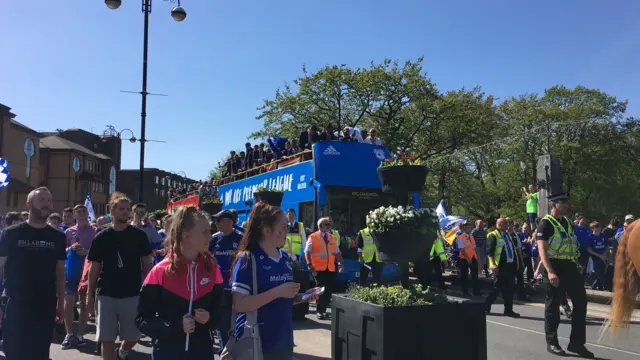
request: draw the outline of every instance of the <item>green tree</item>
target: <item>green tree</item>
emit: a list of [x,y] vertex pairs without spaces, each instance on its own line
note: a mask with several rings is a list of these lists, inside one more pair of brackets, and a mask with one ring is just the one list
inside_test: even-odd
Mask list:
[[376,128],[378,135],[392,151],[409,150],[419,137],[420,131],[428,126],[434,115],[431,110],[434,102],[439,96],[435,87],[422,69],[422,57],[415,62],[407,61],[402,65],[387,59],[381,64],[372,63],[369,68],[351,69],[344,65],[326,66],[312,74],[303,66],[303,75],[291,84],[285,84],[284,89],[277,89],[274,99],[267,99],[258,110],[262,112],[256,118],[264,122],[264,128],[250,135],[251,138],[263,138],[276,135],[296,139],[300,133],[312,125],[322,127],[328,125],[339,131],[348,126],[364,129]]

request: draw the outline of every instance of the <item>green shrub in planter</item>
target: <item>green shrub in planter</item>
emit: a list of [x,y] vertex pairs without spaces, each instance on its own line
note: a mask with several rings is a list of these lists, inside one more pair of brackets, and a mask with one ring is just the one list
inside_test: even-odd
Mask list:
[[400,286],[362,287],[364,286],[354,285],[347,290],[346,297],[355,300],[382,306],[402,306],[419,305],[442,304],[449,302],[447,297],[438,293],[434,292],[428,287],[425,289],[420,285],[406,289]]

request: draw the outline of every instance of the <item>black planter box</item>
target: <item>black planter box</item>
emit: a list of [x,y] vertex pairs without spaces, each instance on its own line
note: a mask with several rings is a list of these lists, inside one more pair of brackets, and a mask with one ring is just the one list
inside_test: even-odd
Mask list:
[[200,209],[205,211],[209,213],[210,215],[214,215],[218,213],[222,210],[222,203],[204,203],[200,204]]
[[382,191],[386,193],[400,193],[421,192],[425,184],[426,178],[428,171],[427,167],[419,165],[404,165],[400,166],[388,166],[380,167],[376,170],[382,186]]
[[272,192],[267,191],[263,192],[254,192],[254,198],[256,203],[259,201],[265,202],[266,204],[278,207],[281,205],[284,193],[282,192]]
[[450,359],[473,360],[487,360],[487,342],[486,319],[483,302],[452,298],[461,302],[438,305],[407,306],[401,307],[385,307],[357,301],[338,295],[332,295],[332,359],[337,360],[435,360]]
[[380,254],[380,259],[386,261],[392,260],[397,263],[401,263],[412,262],[428,254],[437,234],[426,234],[416,229],[400,228],[400,229],[383,233],[379,233],[375,232],[373,239],[376,246]]

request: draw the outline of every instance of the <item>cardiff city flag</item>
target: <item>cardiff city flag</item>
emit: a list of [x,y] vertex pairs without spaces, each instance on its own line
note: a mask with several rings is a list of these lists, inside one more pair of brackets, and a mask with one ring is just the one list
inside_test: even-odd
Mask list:
[[8,169],[10,165],[10,163],[4,159],[0,157],[0,190],[6,187],[9,183],[10,179],[10,175]]

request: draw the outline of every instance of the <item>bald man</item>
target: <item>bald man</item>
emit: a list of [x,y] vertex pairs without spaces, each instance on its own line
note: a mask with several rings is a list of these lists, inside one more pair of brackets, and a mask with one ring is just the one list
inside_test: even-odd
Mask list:
[[505,218],[499,218],[496,223],[496,230],[489,233],[487,238],[489,251],[488,249],[489,266],[494,275],[494,279],[493,288],[486,300],[485,306],[487,315],[491,313],[491,307],[501,291],[504,302],[504,315],[516,318],[521,316],[513,310],[513,295],[517,265],[519,262],[515,244],[511,236],[507,233],[508,223]]
[[48,360],[56,314],[56,306],[62,314],[64,302],[66,246],[66,236],[59,230],[47,225],[47,219],[52,211],[52,196],[47,188],[41,187],[28,194],[26,205],[29,212],[28,221],[6,228],[0,237],[0,272],[4,272],[4,291],[2,295],[2,312],[6,312],[3,319],[4,352],[7,359]]

